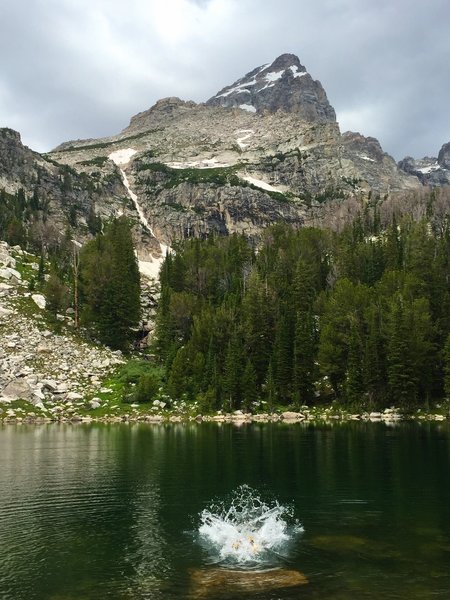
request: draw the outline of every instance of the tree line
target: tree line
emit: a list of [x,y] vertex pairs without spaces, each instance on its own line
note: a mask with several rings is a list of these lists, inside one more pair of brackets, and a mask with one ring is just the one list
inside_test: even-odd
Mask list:
[[262,402],[297,407],[336,399],[349,406],[373,408],[394,405],[406,408],[426,404],[450,394],[450,223],[448,217],[435,220],[433,210],[434,192],[429,195],[427,213],[419,220],[393,210],[388,225],[380,220],[380,201],[368,202],[360,213],[339,232],[311,227],[296,229],[281,224],[266,230],[257,249],[251,247],[245,238],[237,236],[187,240],[165,259],[161,273],[161,294],[153,352],[165,369],[167,390],[171,397],[199,401],[204,409],[252,409]]
[[43,292],[46,297],[48,310],[55,315],[70,308],[75,310],[75,326],[81,325],[91,335],[103,343],[117,349],[128,351],[133,337],[133,328],[138,326],[140,315],[140,277],[129,223],[124,217],[113,219],[108,223],[102,224],[94,212],[87,222],[89,231],[94,237],[82,247],[74,238],[74,233],[69,225],[63,233],[46,220],[49,215],[48,202],[40,196],[38,190],[27,196],[22,188],[13,194],[0,190],[0,238],[13,246],[18,245],[38,256],[39,264],[34,276],[29,283],[30,290]]

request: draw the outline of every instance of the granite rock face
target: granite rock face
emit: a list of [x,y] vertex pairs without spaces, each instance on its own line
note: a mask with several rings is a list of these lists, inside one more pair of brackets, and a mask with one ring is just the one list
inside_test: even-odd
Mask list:
[[446,169],[450,170],[450,141],[442,146],[440,151],[438,155],[438,163],[442,169]]

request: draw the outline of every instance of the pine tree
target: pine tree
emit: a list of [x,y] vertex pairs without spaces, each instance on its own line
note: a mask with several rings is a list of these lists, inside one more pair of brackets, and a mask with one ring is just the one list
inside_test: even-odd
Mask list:
[[293,379],[293,391],[295,402],[298,406],[306,404],[310,404],[314,401],[315,361],[317,348],[316,339],[316,331],[314,317],[311,312],[298,311],[295,328],[294,356]]
[[383,340],[381,332],[380,319],[378,311],[375,307],[371,307],[369,312],[367,326],[367,333],[364,351],[364,364],[363,366],[364,388],[367,393],[370,402],[376,404],[382,404],[384,400],[386,393],[385,357],[383,351]]
[[267,372],[265,383],[265,394],[269,409],[269,412],[273,412],[276,398],[276,387],[273,373],[273,369],[272,362],[270,362]]
[[447,399],[450,400],[450,333],[447,338],[446,343],[444,349],[444,389]]
[[223,378],[223,401],[228,410],[234,410],[240,407],[241,401],[241,381],[242,359],[242,351],[237,331],[234,331],[232,337],[229,342],[225,359]]
[[315,363],[317,351],[317,333],[313,307],[315,302],[316,294],[314,282],[315,278],[310,263],[304,260],[300,260],[297,266],[294,282],[294,304],[296,312],[293,358],[293,396],[297,407],[304,404],[312,404],[314,397],[314,384],[316,376],[316,370]]
[[104,235],[100,234],[84,247],[80,255],[80,275],[81,301],[83,305],[82,316],[83,324],[93,329],[102,341],[111,347],[126,350],[131,338],[131,329],[138,325],[140,314],[140,280],[137,262],[134,252],[130,229],[125,218],[120,218],[111,223]]
[[390,400],[395,404],[405,406],[413,405],[416,399],[417,383],[417,373],[415,372],[414,365],[411,359],[410,337],[401,300],[399,298],[395,300],[391,315],[387,353],[387,365],[388,389]]
[[283,306],[280,310],[277,321],[276,335],[273,354],[274,352],[275,380],[278,398],[282,402],[287,402],[291,400],[292,384],[292,374],[294,331],[294,326],[290,312],[287,306]]
[[361,405],[362,396],[364,392],[363,369],[363,347],[361,337],[357,323],[352,321],[350,328],[349,346],[347,364],[347,371],[345,385],[345,394],[347,402],[352,405]]
[[254,404],[258,398],[257,379],[256,372],[252,363],[250,360],[247,360],[243,375],[242,376],[241,389],[242,387],[242,404],[243,408],[247,411],[251,410]]

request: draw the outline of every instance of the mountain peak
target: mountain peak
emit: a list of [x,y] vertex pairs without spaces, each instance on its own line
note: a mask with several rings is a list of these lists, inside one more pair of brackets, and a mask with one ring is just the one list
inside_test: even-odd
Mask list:
[[281,110],[298,114],[307,121],[335,121],[335,113],[327,98],[324,90],[319,81],[314,81],[300,61],[298,57],[292,54],[282,54],[271,63],[258,67],[231,85],[225,87],[206,103],[211,106],[219,106],[227,108],[239,108],[254,113],[263,111],[274,112]]
[[293,54],[285,53],[276,58],[271,64],[270,66],[274,71],[280,70],[284,70],[292,66],[296,67],[301,70],[306,70],[301,64],[299,58]]

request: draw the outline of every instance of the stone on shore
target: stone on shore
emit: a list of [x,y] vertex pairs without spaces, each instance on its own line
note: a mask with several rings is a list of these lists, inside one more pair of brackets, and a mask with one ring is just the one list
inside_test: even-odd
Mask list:
[[291,421],[293,422],[303,420],[305,419],[305,415],[302,413],[290,411],[286,411],[281,414],[281,418],[285,421]]

